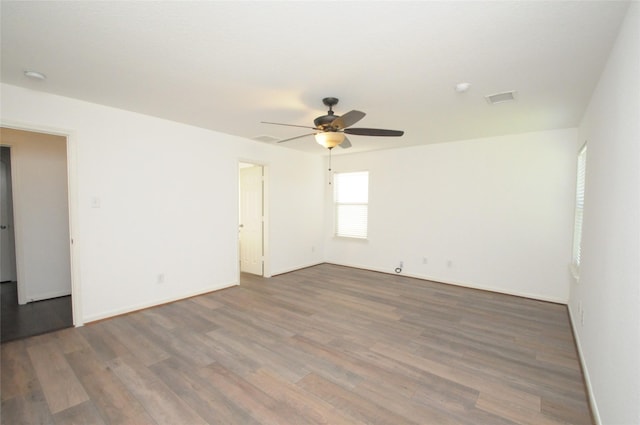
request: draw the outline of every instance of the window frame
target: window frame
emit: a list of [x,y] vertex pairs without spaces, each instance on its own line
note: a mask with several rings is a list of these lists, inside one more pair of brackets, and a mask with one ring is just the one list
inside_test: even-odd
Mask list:
[[[358,171],[336,172],[333,175],[333,201],[334,221],[333,236],[337,238],[344,238],[352,240],[367,240],[369,236],[369,228],[368,224],[369,212],[370,175],[368,170],[362,170]],[[366,201],[339,201],[338,193],[341,184],[345,184],[340,176],[347,175],[359,175],[365,174],[367,186],[366,193]],[[353,206],[360,207],[364,206],[364,232],[359,234],[356,232],[347,233],[339,231],[341,223],[340,216],[340,206],[344,207]]]
[[574,223],[572,249],[571,271],[575,279],[578,280],[582,258],[582,243],[584,216],[584,206],[585,200],[586,178],[587,152],[587,142],[578,151],[576,173],[575,205],[574,210]]

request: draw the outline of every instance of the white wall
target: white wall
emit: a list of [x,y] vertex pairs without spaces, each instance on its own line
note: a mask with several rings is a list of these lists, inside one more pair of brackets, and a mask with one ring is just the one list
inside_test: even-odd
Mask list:
[[71,293],[69,222],[67,183],[66,141],[65,137],[13,130],[2,128],[1,133],[1,144],[11,147],[11,154],[13,193],[14,224],[17,257],[19,302],[23,303],[67,295]]
[[269,249],[271,253],[271,270],[273,275],[299,269],[310,265],[324,262],[324,194],[325,186],[322,156],[301,156],[299,160],[296,154],[286,149],[290,154],[280,162],[280,167],[269,167],[269,204],[270,228]]
[[[367,241],[333,238],[333,222],[328,223],[325,257],[330,262],[393,273],[400,260],[404,262],[403,274],[447,283],[451,283],[565,303],[568,299],[570,274],[567,267],[571,257],[576,139],[575,129],[489,138],[333,157],[334,172],[366,170],[370,172],[369,216],[369,237]],[[328,190],[327,214],[332,217],[331,194]]]
[[[31,128],[69,135],[72,188],[71,192],[72,236],[75,241],[73,254],[75,277],[74,295],[81,297],[81,311],[74,312],[76,324],[236,284],[238,279],[238,161],[245,160],[266,164],[269,174],[268,198],[270,265],[272,274],[322,262],[322,249],[311,252],[311,246],[321,247],[323,240],[323,190],[321,158],[286,149],[143,115],[2,84],[2,121],[5,125]],[[158,283],[158,274],[164,274],[164,283]]]
[[[594,410],[601,424],[640,424],[640,155],[640,3],[632,2],[627,16],[605,69],[588,107],[579,130],[580,141],[588,143],[586,174],[584,224],[582,242],[582,262],[579,281],[571,286],[570,311],[583,361],[586,375],[593,397]],[[584,315],[584,325],[580,319],[580,305]]]

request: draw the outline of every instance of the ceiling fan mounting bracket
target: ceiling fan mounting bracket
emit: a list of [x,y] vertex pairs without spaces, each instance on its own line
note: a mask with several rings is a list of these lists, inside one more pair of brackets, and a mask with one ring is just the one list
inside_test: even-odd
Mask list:
[[330,109],[331,110],[333,106],[334,106],[339,103],[339,99],[334,97],[325,97],[327,98],[323,98],[323,104],[329,107]]

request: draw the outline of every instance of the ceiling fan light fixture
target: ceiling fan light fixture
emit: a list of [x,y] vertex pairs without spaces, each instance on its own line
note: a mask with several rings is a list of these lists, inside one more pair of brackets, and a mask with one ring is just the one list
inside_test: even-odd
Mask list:
[[315,139],[317,143],[326,148],[331,149],[339,145],[344,141],[345,137],[344,133],[340,132],[330,131],[322,132],[315,134]]

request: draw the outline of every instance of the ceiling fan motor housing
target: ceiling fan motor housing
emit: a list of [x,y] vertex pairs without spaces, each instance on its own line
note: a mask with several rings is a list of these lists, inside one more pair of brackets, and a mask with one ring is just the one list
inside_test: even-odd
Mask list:
[[331,124],[335,119],[339,117],[333,114],[333,111],[329,111],[331,112],[327,115],[321,116],[314,119],[314,123],[315,127],[322,129],[324,131],[332,131]]
[[316,118],[314,122],[315,127],[322,129],[324,131],[335,131],[338,129],[333,129],[330,125],[338,116],[334,115],[332,108],[334,106],[338,103],[339,99],[334,97],[327,97],[323,99],[323,104],[329,107],[329,110],[327,114]]

